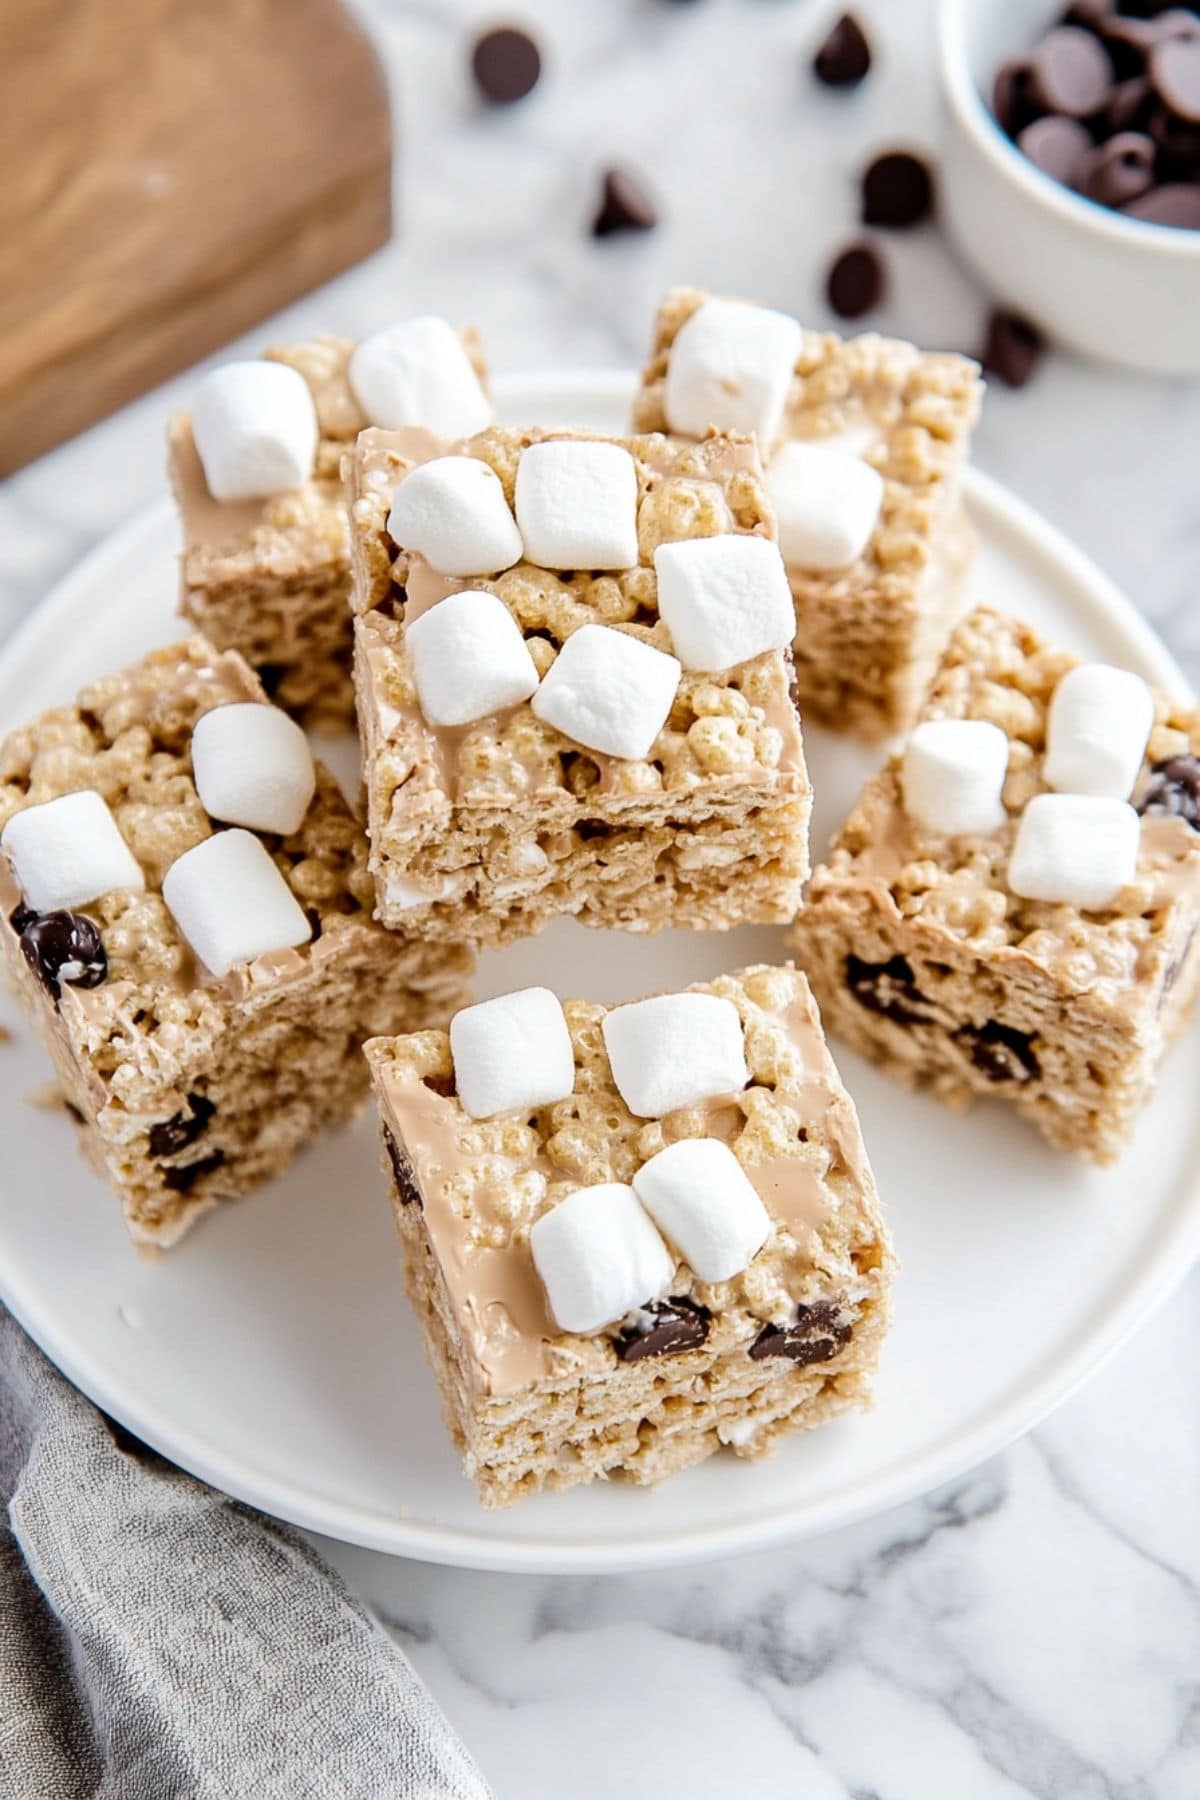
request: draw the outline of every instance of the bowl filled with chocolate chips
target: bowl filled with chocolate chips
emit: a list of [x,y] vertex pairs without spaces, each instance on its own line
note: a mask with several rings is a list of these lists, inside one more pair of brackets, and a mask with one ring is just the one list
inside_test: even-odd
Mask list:
[[941,0],[939,35],[946,127],[941,193],[943,218],[961,253],[999,299],[1066,346],[1115,364],[1156,373],[1200,373],[1200,0]]

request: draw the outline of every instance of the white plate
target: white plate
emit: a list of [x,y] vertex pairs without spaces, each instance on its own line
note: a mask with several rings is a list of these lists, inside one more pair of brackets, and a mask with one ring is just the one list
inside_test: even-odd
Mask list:
[[[0,1219],[0,1292],[47,1352],[97,1402],[169,1457],[243,1500],[340,1539],[433,1561],[487,1568],[588,1571],[653,1566],[765,1546],[861,1518],[952,1478],[1029,1428],[1098,1367],[1173,1289],[1200,1243],[1199,1045],[1193,1035],[1177,1048],[1135,1144],[1117,1171],[1097,1174],[1055,1155],[998,1104],[961,1117],[894,1087],[847,1053],[842,1055],[904,1262],[873,1415],[835,1423],[755,1467],[721,1456],[651,1492],[606,1484],[485,1514],[459,1471],[409,1315],[370,1122],[316,1148],[274,1188],[208,1218],[190,1239],[157,1262],[139,1260],[126,1240],[115,1201],[79,1162],[68,1121],[26,1103],[50,1071],[7,1002],[16,1040],[1,1052],[0,1135],[5,1161]],[[79,683],[174,635],[174,519],[165,501],[113,536],[57,590],[0,657],[0,723],[6,726],[73,693]],[[969,505],[984,542],[974,590],[1074,644],[1183,691],[1182,676],[1147,627],[1087,561],[994,482],[972,475]],[[538,940],[483,959],[478,988],[486,995],[537,978],[566,993],[625,998],[782,953],[781,934],[769,929],[639,940],[587,932],[567,921]],[[503,383],[505,416],[619,429],[628,407],[628,378],[561,375]],[[858,750],[810,733],[822,843],[869,765]]]

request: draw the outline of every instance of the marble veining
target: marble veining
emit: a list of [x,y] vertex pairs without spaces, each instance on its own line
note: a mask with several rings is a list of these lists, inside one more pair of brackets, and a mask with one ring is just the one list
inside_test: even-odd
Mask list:
[[[1195,1800],[1200,1793],[1200,1419],[1200,1286],[1194,1275],[1155,1321],[1047,1425],[1002,1457],[919,1503],[790,1551],[658,1575],[587,1579],[491,1576],[415,1565],[330,1545],[328,1551],[403,1642],[505,1800],[590,1800],[625,1790],[708,1800],[734,1793],[843,1800]],[[834,8],[808,0],[521,0],[547,52],[544,83],[525,105],[498,115],[476,107],[463,51],[472,24],[496,13],[486,0],[365,0],[362,9],[385,52],[401,124],[397,239],[386,251],[243,340],[246,349],[324,328],[360,332],[421,308],[480,323],[496,367],[627,366],[641,355],[656,294],[673,279],[749,293],[823,322],[822,276],[830,248],[856,235],[854,173],[876,146],[936,143],[931,0],[860,0],[881,51],[870,83],[851,96],[818,90],[804,63]],[[990,393],[977,458],[1079,541],[1152,619],[1193,678],[1200,677],[1200,612],[1191,595],[1200,548],[1195,468],[1200,385],[1125,376],[1054,355],[1025,393]],[[0,633],[7,635],[90,546],[161,492],[164,417],[195,382],[192,374],[170,383],[0,487]],[[932,228],[885,238],[892,293],[872,323],[932,345],[970,349],[978,344],[985,303]],[[624,158],[653,179],[665,216],[657,233],[594,244],[586,232],[603,164]]]

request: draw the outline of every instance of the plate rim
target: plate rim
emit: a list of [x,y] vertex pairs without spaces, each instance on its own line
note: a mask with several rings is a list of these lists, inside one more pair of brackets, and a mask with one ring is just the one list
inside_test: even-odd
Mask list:
[[[1145,1247],[1129,1283],[1056,1357],[974,1421],[867,1481],[850,1503],[834,1492],[797,1520],[788,1501],[724,1525],[657,1527],[606,1545],[587,1537],[551,1541],[500,1539],[466,1527],[421,1522],[324,1497],[284,1476],[268,1475],[172,1418],[157,1404],[132,1392],[31,1289],[0,1232],[0,1297],[54,1364],[97,1405],[173,1462],[231,1497],[302,1528],[357,1546],[441,1565],[500,1572],[597,1574],[663,1568],[768,1550],[860,1522],[960,1477],[1034,1428],[1092,1377],[1177,1289],[1200,1249],[1200,1174],[1199,1170],[1178,1196],[1169,1227]],[[1191,690],[1178,664],[1146,620],[1080,548],[997,479],[970,467],[963,486],[971,511],[1048,563],[1088,598],[1090,616],[1119,629],[1140,665],[1157,684],[1184,696]],[[166,496],[138,510],[84,555],[0,647],[0,670],[5,674],[36,651],[60,616],[142,537],[159,530],[174,508]],[[624,371],[565,370],[506,375],[495,382],[496,399],[511,406],[551,395],[560,406],[573,390],[592,404],[628,401],[635,377]]]

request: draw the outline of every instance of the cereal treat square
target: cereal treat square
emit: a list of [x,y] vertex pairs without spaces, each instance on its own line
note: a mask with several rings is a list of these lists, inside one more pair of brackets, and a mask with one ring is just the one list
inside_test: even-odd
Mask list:
[[656,316],[651,352],[634,405],[633,429],[701,437],[708,428],[756,432],[768,466],[768,481],[796,609],[795,663],[798,696],[806,718],[871,737],[905,728],[912,722],[954,623],[961,615],[975,541],[960,498],[961,475],[982,392],[977,365],[960,355],[923,353],[905,342],[868,334],[849,339],[803,328],[786,314],[688,289],[670,291]]
[[831,1031],[905,1083],[959,1106],[978,1096],[1010,1100],[1055,1145],[1108,1164],[1116,1159],[1153,1089],[1162,1055],[1192,1007],[1200,974],[1200,716],[1192,706],[1152,693],[1138,677],[1049,647],[1028,626],[988,609],[977,609],[957,629],[909,744],[866,787],[814,881],[791,937]]
[[409,425],[454,438],[487,425],[493,412],[485,390],[486,366],[473,332],[455,333],[444,320],[425,318],[407,321],[360,343],[325,334],[299,346],[269,350],[262,361],[227,365],[210,373],[197,392],[194,410],[173,418],[169,436],[170,475],[182,522],[181,610],[217,647],[236,649],[255,667],[272,699],[311,726],[331,730],[353,728],[352,637],[348,598],[350,579],[349,535],[339,469],[344,448],[368,424]]
[[790,599],[756,451],[750,440],[717,436],[694,446],[655,436],[615,441],[568,432],[489,430],[432,457],[407,434],[364,431],[348,464],[354,545],[355,669],[378,915],[387,925],[430,937],[496,943],[535,931],[561,913],[589,924],[645,932],[669,925],[711,929],[793,916],[805,877],[811,797],[792,692]]
[[195,637],[86,688],[76,700],[11,733],[0,746],[0,942],[7,975],[45,1044],[89,1162],[119,1193],[130,1233],[140,1246],[171,1246],[202,1213],[280,1173],[303,1145],[357,1111],[369,1092],[360,1043],[401,1016],[413,1030],[446,1020],[465,997],[471,961],[463,951],[407,943],[373,923],[365,836],[331,775],[313,760],[300,727],[270,703],[244,659]]
[[791,967],[755,967],[673,995],[611,1008],[532,989],[468,1009],[442,1030],[368,1043],[409,1287],[452,1435],[487,1507],[605,1477],[650,1484],[725,1447],[744,1459],[766,1457],[785,1435],[870,1403],[870,1384],[888,1322],[892,1256],[855,1110],[831,1060],[805,977]]

